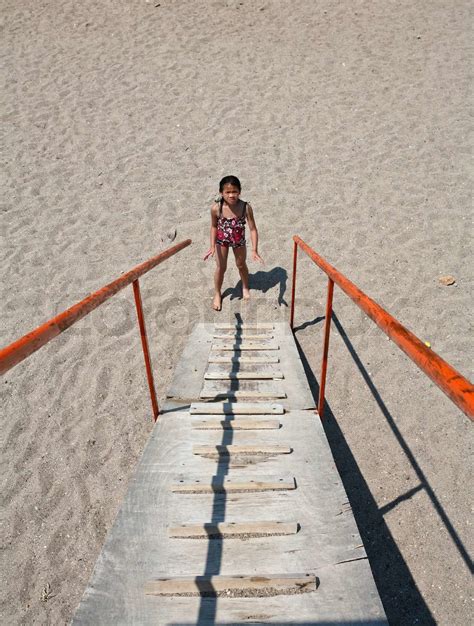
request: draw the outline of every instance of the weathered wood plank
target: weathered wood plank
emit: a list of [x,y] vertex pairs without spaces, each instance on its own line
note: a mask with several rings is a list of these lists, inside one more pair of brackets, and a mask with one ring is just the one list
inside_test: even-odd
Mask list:
[[279,345],[271,340],[267,342],[263,341],[250,341],[242,340],[233,341],[221,340],[223,341],[214,340],[210,350],[227,351],[233,351],[237,352],[247,350],[279,350]]
[[[221,400],[226,398],[233,399],[237,399],[241,398],[248,399],[256,398],[269,399],[271,398],[282,399],[286,398],[286,392],[271,389],[261,390],[248,390],[242,389],[234,390],[230,389],[214,390],[206,386],[201,392],[199,398],[204,399]],[[215,381],[205,381],[208,382],[217,382]]]
[[225,363],[209,363],[205,373],[226,373],[233,372],[255,374],[261,373],[274,375],[282,372],[282,368],[272,363],[232,363],[229,362]]
[[298,523],[291,521],[265,521],[230,522],[192,524],[186,524],[169,527],[168,532],[169,536],[175,538],[198,538],[221,537],[229,537],[247,535],[256,537],[267,536],[296,534],[298,531]]
[[279,420],[269,420],[238,418],[239,419],[224,420],[214,419],[209,419],[192,420],[192,428],[199,430],[250,430],[273,429],[278,429],[282,426]]
[[250,380],[279,379],[283,379],[283,372],[276,370],[274,371],[219,371],[207,371],[204,375],[204,380]]
[[267,444],[253,445],[203,445],[195,444],[193,447],[193,455],[216,455],[223,456],[246,455],[266,455],[289,454],[292,452],[292,448],[284,445],[271,445]]
[[276,476],[255,476],[251,479],[247,477],[221,476],[190,478],[186,476],[179,477],[171,484],[171,492],[189,494],[192,493],[200,494],[217,493],[227,493],[261,491],[278,491],[293,490],[296,488],[295,479],[293,476],[287,474]]
[[215,323],[214,326],[215,329],[229,329],[233,330],[248,329],[254,330],[267,329],[274,329],[275,326],[274,323],[267,323],[264,322],[260,323],[242,323],[238,324],[224,323]]
[[212,351],[209,356],[208,362],[211,363],[242,364],[240,363],[249,364],[256,364],[279,363],[281,358],[276,354],[266,354],[262,351],[253,354],[248,351],[242,353],[237,356],[232,356],[232,352],[226,352],[220,353],[217,351]]
[[202,379],[207,366],[208,357],[210,353],[210,348],[212,340],[212,333],[210,325],[198,324],[194,328],[175,369],[170,387],[167,393],[167,397],[187,401],[192,401],[197,399],[202,385]]
[[275,341],[279,344],[280,348],[279,352],[281,365],[280,367],[283,372],[285,379],[283,387],[287,394],[287,399],[285,402],[285,407],[292,410],[309,409],[315,408],[315,401],[310,389],[308,382],[293,334],[288,324],[281,323],[276,325],[275,332]]
[[245,592],[242,597],[254,596],[256,592],[261,592],[265,595],[303,593],[317,590],[317,579],[314,574],[305,573],[301,574],[255,575],[219,576],[194,576],[158,578],[148,581],[145,585],[145,595],[169,595],[190,594],[205,595],[234,591]]
[[251,333],[234,333],[236,334],[228,333],[224,333],[220,332],[222,333],[213,334],[213,339],[226,340],[232,341],[233,340],[243,340],[248,341],[261,340],[272,339],[274,338],[273,334]]
[[286,392],[283,391],[281,381],[276,382],[267,380],[244,380],[240,381],[210,380],[205,379],[199,397],[203,399],[218,399],[226,397],[233,398],[286,398]]
[[251,415],[255,414],[262,415],[280,415],[284,414],[284,409],[282,405],[278,403],[266,403],[240,402],[236,403],[232,402],[227,402],[205,403],[196,402],[191,404],[189,412],[195,415],[199,414],[228,415]]

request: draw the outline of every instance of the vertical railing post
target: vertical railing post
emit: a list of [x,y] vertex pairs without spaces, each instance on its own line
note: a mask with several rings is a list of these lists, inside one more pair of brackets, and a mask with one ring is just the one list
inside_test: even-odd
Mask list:
[[296,241],[294,241],[293,258],[293,266],[292,281],[291,302],[290,323],[290,327],[293,331],[294,321],[295,297],[296,278],[297,262],[297,251],[298,247]]
[[327,297],[325,319],[324,341],[322,362],[320,384],[319,394],[318,411],[321,420],[323,417],[325,398],[325,392],[327,368],[330,332],[331,323],[334,285],[334,281],[329,278],[328,280]]
[[138,279],[132,282],[139,326],[147,376],[151,399],[154,421],[156,421],[159,413],[159,409],[155,389],[152,369],[149,352],[146,330],[141,298],[139,283]]

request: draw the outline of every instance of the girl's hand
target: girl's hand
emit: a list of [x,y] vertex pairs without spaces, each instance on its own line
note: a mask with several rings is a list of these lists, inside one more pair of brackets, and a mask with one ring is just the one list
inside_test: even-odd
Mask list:
[[205,254],[203,258],[204,261],[208,260],[210,257],[214,257],[215,253],[215,247],[211,247]]
[[252,251],[252,260],[253,260],[260,263],[260,264],[264,265],[264,261],[256,251]]

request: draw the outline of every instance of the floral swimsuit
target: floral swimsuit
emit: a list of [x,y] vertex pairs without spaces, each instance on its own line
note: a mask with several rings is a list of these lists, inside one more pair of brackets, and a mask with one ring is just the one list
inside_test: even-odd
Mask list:
[[222,246],[236,248],[246,246],[245,235],[245,228],[247,203],[244,203],[244,206],[242,216],[238,218],[227,218],[222,215],[222,203],[220,203],[219,216],[217,226],[217,238],[216,243]]

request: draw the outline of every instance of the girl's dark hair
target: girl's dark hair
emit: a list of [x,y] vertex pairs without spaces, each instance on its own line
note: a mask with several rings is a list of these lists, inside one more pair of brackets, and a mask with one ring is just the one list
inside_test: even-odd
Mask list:
[[234,176],[230,175],[223,178],[222,178],[219,184],[219,192],[222,193],[226,184],[230,184],[236,187],[241,191],[241,184],[238,178]]

